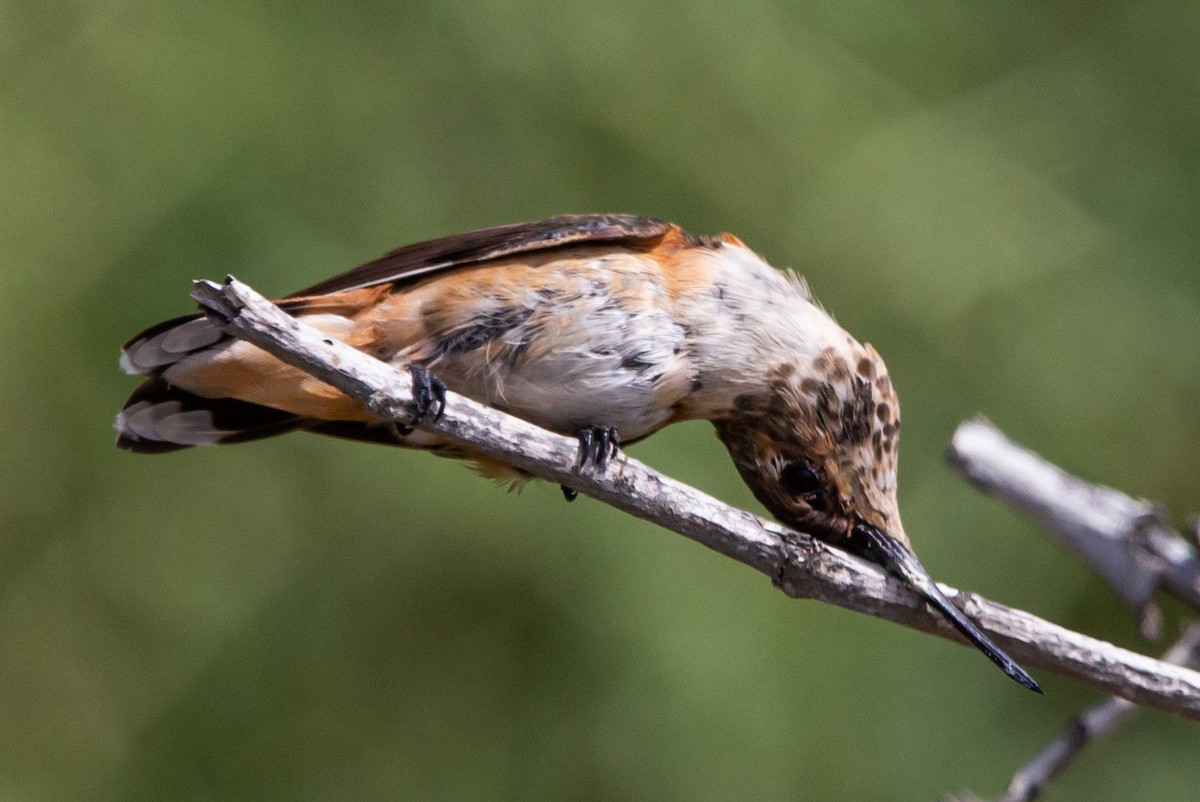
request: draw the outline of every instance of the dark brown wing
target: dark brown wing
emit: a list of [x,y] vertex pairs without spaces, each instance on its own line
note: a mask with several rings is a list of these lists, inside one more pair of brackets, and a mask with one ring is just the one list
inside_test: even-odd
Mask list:
[[436,272],[512,255],[550,249],[568,244],[625,242],[634,245],[659,239],[671,228],[670,224],[653,218],[621,214],[593,214],[589,215],[564,215],[537,222],[506,225],[458,234],[405,246],[347,272],[291,294],[288,298],[335,293],[386,283],[403,286]]

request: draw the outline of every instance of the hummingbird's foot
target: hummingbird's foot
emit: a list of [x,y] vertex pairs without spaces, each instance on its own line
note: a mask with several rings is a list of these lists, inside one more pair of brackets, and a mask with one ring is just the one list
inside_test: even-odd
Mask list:
[[[610,459],[616,458],[620,451],[619,446],[620,442],[616,427],[590,426],[577,430],[576,435],[579,443],[576,464],[577,469],[588,467],[601,471],[605,469]],[[574,501],[578,495],[578,491],[565,485],[559,485],[566,502]]]
[[610,459],[615,458],[619,453],[620,440],[615,427],[592,426],[580,429],[575,433],[579,443],[576,467],[581,468],[589,466],[600,471],[605,469]]
[[[408,366],[412,382],[412,422],[419,423],[428,419],[439,420],[443,415],[446,402],[446,388],[444,382],[422,365],[414,363]],[[412,427],[396,422],[396,428],[400,435],[405,436],[412,433]]]

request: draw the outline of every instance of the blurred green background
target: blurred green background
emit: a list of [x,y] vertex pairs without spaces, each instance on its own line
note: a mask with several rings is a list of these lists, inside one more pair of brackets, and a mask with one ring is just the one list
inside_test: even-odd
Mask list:
[[[112,417],[136,382],[117,372],[117,346],[148,323],[191,310],[188,280],[234,273],[266,293],[283,294],[407,242],[467,229],[570,212],[629,211],[671,219],[700,234],[732,230],[777,265],[799,268],[843,324],[885,354],[905,407],[900,506],[918,551],[935,577],[1145,652],[1130,615],[1079,562],[953,476],[940,457],[957,421],[981,412],[1070,470],[1167,503],[1178,516],[1196,508],[1200,420],[1200,18],[1193,3],[886,3],[572,3],[22,2],[0,1],[0,410],[5,446],[0,453],[0,796],[7,799],[925,799],[965,788],[990,795],[1094,693],[1039,671],[1049,696],[1025,693],[972,651],[862,616],[785,598],[753,571],[585,498],[568,507],[551,486],[508,495],[452,461],[301,435],[243,446],[141,458],[113,449]],[[1195,725],[1150,712],[1091,750],[1046,800],[1195,800],[1200,783]],[[757,509],[707,425],[675,426],[632,453],[733,503]]]

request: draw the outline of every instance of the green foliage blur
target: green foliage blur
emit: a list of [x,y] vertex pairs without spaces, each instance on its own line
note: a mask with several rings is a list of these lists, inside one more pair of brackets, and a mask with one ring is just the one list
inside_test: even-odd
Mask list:
[[[775,264],[800,269],[842,324],[885,354],[905,407],[900,503],[917,550],[935,577],[1144,652],[1164,648],[1139,638],[1132,617],[1078,561],[952,475],[940,455],[958,421],[979,413],[1080,475],[1167,503],[1179,519],[1200,505],[1200,18],[1193,3],[1171,2],[514,3],[76,0],[2,3],[0,7],[0,399],[0,796],[6,799],[678,799],[930,800],[963,788],[994,797],[1019,765],[1097,694],[1040,671],[1047,698],[1021,691],[973,651],[863,616],[786,598],[753,571],[585,498],[568,506],[551,486],[508,495],[452,461],[298,434],[256,444],[143,458],[113,449],[112,418],[136,383],[117,372],[118,345],[144,326],[190,310],[189,279],[235,274],[266,293],[283,294],[408,242],[473,228],[570,212],[629,211],[671,219],[698,233],[734,232]],[[1091,751],[1045,795],[1047,800],[1197,799],[1196,725],[1148,712]],[[670,428],[631,453],[733,503],[757,508],[706,424]]]

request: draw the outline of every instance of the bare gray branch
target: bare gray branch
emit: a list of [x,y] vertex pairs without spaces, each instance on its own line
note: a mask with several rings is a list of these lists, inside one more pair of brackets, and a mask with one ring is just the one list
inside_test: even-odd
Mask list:
[[955,468],[984,492],[1007,503],[1044,527],[1062,546],[1080,555],[1128,604],[1141,611],[1149,602],[1160,582],[1200,612],[1200,562],[1191,543],[1170,529],[1162,507],[1144,500],[1136,500],[1118,490],[1091,484],[1073,476],[1011,441],[987,420],[976,420],[960,424],[946,455]]

